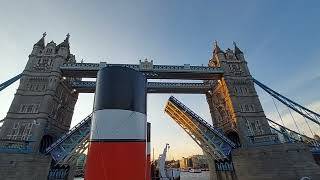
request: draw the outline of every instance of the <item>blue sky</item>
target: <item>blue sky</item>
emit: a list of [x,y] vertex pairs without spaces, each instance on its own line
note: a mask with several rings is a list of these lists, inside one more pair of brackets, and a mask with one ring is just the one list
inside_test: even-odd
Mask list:
[[[180,65],[188,63],[195,65],[207,64],[212,55],[212,44],[214,40],[219,41],[220,47],[224,49],[233,47],[231,42],[236,41],[245,54],[250,69],[253,76],[281,93],[320,113],[320,75],[319,71],[320,59],[320,26],[319,22],[320,2],[316,1],[296,1],[292,0],[284,1],[226,1],[156,0],[118,1],[78,1],[74,0],[66,1],[10,1],[0,0],[0,54],[2,66],[0,73],[0,83],[22,71],[34,44],[46,30],[47,34],[46,42],[53,40],[59,44],[68,32],[71,34],[71,52],[75,54],[78,61],[93,62],[107,61],[109,63],[138,63],[138,59],[153,59],[156,64],[175,64]],[[196,145],[163,111],[165,103],[169,95],[148,95],[148,113],[153,129],[152,139],[156,154],[161,150],[167,142],[171,144],[170,157],[178,158],[202,152]],[[198,95],[179,95],[177,97],[205,119],[210,120],[208,108],[204,96]],[[72,125],[76,124],[90,112],[94,95],[84,94],[79,97]],[[0,93],[0,118],[4,118],[17,88],[17,83]],[[267,116],[273,119],[278,119],[270,97],[258,90]],[[279,108],[284,117],[288,115],[285,108]],[[292,120],[287,118],[288,126],[292,126]]]

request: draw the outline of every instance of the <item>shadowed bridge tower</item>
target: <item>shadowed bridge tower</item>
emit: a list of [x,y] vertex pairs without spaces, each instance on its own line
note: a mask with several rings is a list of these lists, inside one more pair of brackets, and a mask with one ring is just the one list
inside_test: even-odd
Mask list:
[[[46,179],[51,160],[48,156],[41,155],[49,145],[68,131],[70,126],[74,108],[78,95],[70,86],[68,82],[71,78],[63,78],[59,67],[63,64],[76,62],[74,55],[70,54],[69,43],[69,33],[63,42],[58,45],[52,41],[45,46],[45,32],[42,38],[35,44],[31,53],[29,59],[20,79],[20,83],[4,122],[0,132],[0,137],[2,140],[2,147],[8,147],[8,151],[10,151],[10,145],[19,146],[16,156],[10,153],[9,158],[6,159],[7,154],[0,154],[1,158],[0,177],[8,177],[12,176],[17,178],[26,179]],[[13,163],[16,168],[13,173],[9,170]],[[26,163],[23,161],[28,161],[28,156],[36,161]],[[29,168],[39,168],[36,172]],[[16,161],[12,162],[13,158]],[[30,174],[30,177],[26,176]]]

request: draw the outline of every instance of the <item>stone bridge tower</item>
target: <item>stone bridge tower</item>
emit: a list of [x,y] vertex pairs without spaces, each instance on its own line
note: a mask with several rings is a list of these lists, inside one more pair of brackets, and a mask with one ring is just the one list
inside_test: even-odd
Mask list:
[[224,77],[220,80],[216,82],[213,82],[213,90],[206,95],[214,126],[222,128],[226,136],[240,146],[247,146],[256,143],[264,143],[276,140],[274,135],[272,135],[265,115],[255,89],[252,76],[250,74],[247,63],[241,50],[234,44],[234,50],[228,49],[224,53],[220,48],[216,42],[214,46],[213,55],[212,59],[209,62],[209,66],[214,67],[221,67],[224,71]]
[[[0,161],[1,168],[6,166],[10,168],[10,164],[6,165],[6,163],[15,163],[17,167],[22,166],[23,161],[31,157],[35,160],[24,167],[14,169],[12,173],[16,173],[13,177],[19,178],[19,174],[34,172],[26,167],[29,165],[34,167],[39,167],[39,173],[36,177],[47,176],[40,173],[48,173],[48,164],[50,166],[51,159],[47,156],[46,158],[41,156],[49,145],[69,130],[74,108],[78,95],[68,84],[69,78],[63,78],[59,67],[65,63],[76,63],[74,55],[70,54],[69,39],[69,33],[63,42],[58,45],[52,41],[45,46],[45,38],[46,34],[44,33],[42,38],[34,45],[26,66],[22,74],[19,85],[0,132],[1,146],[10,148],[11,145],[20,147],[21,152],[17,152],[16,157],[12,157],[13,153],[10,153],[11,158],[6,161],[6,153],[0,153],[1,163]],[[0,177],[11,177],[9,168],[5,168],[4,170],[0,170]],[[11,162],[11,159],[18,159],[18,162]],[[42,172],[43,167],[47,169]],[[25,176],[20,179],[25,179]],[[34,177],[32,174],[30,178]]]
[[291,143],[281,144],[278,139],[277,135],[272,134],[266,117],[263,110],[254,86],[253,80],[248,68],[247,63],[241,50],[234,44],[234,50],[228,49],[225,52],[221,50],[217,43],[215,43],[212,59],[208,62],[210,67],[221,67],[224,71],[224,76],[221,80],[208,82],[212,84],[212,89],[206,96],[208,102],[213,123],[215,127],[221,128],[227,137],[238,145],[239,147],[233,150],[229,161],[233,163],[233,170],[211,172],[211,179],[218,180],[258,180],[266,180],[271,178],[287,180],[296,179],[306,176],[316,180],[320,178],[319,166],[315,162],[309,149],[305,145],[298,143]]

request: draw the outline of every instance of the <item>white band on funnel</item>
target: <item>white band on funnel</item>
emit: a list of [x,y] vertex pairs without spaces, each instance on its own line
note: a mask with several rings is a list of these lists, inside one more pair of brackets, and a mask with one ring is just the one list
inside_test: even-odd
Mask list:
[[146,142],[146,114],[141,113],[127,110],[115,109],[105,109],[103,110],[98,110],[93,113],[90,140],[93,141],[109,141],[113,142],[128,141],[141,141]]

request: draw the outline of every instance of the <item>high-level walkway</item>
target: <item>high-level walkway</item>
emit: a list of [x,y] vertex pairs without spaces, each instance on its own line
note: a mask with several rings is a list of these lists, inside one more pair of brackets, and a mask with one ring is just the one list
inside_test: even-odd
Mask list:
[[94,78],[97,76],[97,72],[100,68],[105,67],[118,66],[131,68],[144,73],[145,76],[149,79],[180,79],[197,80],[201,80],[220,79],[223,74],[223,70],[220,68],[216,68],[205,66],[191,66],[187,64],[183,66],[165,65],[153,65],[153,63],[147,62],[140,62],[140,64],[123,64],[91,63],[75,63],[65,64],[62,66],[60,68],[64,76],[68,77],[85,78]]

